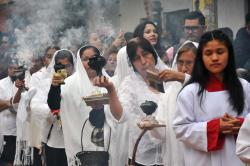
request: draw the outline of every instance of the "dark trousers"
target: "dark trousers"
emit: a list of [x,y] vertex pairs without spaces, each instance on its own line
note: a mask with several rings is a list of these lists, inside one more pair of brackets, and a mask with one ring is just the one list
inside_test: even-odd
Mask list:
[[42,159],[40,153],[39,155],[39,150],[40,149],[34,148],[33,153],[33,157],[34,157],[33,161],[33,165],[31,166],[42,166]]
[[2,154],[0,160],[2,162],[9,163],[13,163],[15,158],[16,144],[16,136],[4,136],[5,145],[4,145]]
[[67,159],[66,155],[65,150],[64,148],[54,148],[47,146],[47,143],[45,146],[45,154],[46,166],[67,166]]

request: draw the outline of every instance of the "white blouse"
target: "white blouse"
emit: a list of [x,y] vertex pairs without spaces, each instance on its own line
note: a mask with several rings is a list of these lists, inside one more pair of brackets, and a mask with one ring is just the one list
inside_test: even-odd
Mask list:
[[[0,126],[2,135],[9,135],[16,136],[16,114],[11,113],[9,110],[10,109],[6,109],[0,112]],[[17,92],[17,88],[16,88],[14,83],[12,82],[10,77],[3,78],[5,79],[0,80],[0,99],[3,100],[9,100],[14,97],[16,92]]]
[[[57,121],[53,120],[52,116],[50,112],[50,108],[48,107],[47,100],[48,94],[51,84],[51,78],[45,68],[43,68],[38,72],[33,74],[32,77],[31,82],[31,86],[36,88],[37,89],[37,93],[35,95],[32,99],[30,104],[31,108],[31,116],[35,122],[37,126],[41,127],[41,134],[42,140],[43,142],[47,142],[47,145],[54,148],[64,148],[64,142],[62,130],[58,124]],[[50,128],[53,123],[53,127],[50,136],[49,140],[47,140],[47,137],[49,133]]]
[[[123,110],[123,114],[120,120],[120,122],[126,121],[128,126],[129,138],[129,158],[132,159],[132,155],[134,146],[137,139],[142,131],[137,125],[138,121],[139,123],[143,117],[146,117],[146,115],[139,106],[147,100],[152,101],[158,104],[161,94],[157,94],[151,91],[148,86],[143,80],[140,75],[134,73],[125,78],[118,90],[118,94]],[[139,144],[137,151],[136,158],[136,162],[140,164],[147,165],[162,164],[162,144],[161,140],[159,140],[151,136],[150,132],[147,132],[142,138]],[[157,109],[152,115],[156,115]]]

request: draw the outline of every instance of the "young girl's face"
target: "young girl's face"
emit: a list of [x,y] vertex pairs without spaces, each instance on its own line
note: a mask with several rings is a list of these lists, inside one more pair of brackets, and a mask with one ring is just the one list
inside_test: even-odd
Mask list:
[[147,24],[145,27],[143,35],[143,37],[149,41],[152,46],[153,44],[153,46],[157,44],[158,36],[158,34],[156,28],[154,27],[155,26],[151,24]]
[[204,47],[202,52],[202,56],[203,62],[206,68],[210,73],[218,76],[222,76],[223,74],[223,72],[226,67],[228,63],[228,57],[229,57],[228,53],[228,49],[223,42],[222,42],[218,40],[211,40],[213,41],[209,41]]

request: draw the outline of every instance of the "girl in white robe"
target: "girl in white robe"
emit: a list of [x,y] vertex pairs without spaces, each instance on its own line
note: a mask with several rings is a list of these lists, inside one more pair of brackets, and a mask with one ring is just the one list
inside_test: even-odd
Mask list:
[[217,30],[205,33],[201,38],[197,52],[196,59],[193,70],[191,79],[178,95],[177,104],[177,109],[173,123],[173,127],[177,138],[184,143],[183,149],[185,166],[242,166],[244,165],[235,154],[235,138],[242,123],[242,118],[245,116],[249,109],[249,93],[250,87],[248,82],[237,77],[235,68],[233,48],[229,38],[225,34]]

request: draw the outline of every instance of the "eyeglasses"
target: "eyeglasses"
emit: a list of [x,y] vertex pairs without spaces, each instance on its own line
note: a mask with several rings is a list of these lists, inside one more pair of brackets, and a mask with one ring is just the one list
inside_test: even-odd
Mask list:
[[204,26],[203,25],[199,25],[197,26],[186,26],[182,27],[184,28],[184,31],[190,31],[195,32],[200,29],[204,28]]
[[181,67],[186,66],[184,67],[190,68],[193,64],[193,62],[191,61],[184,61],[178,60],[177,63],[178,66]]

